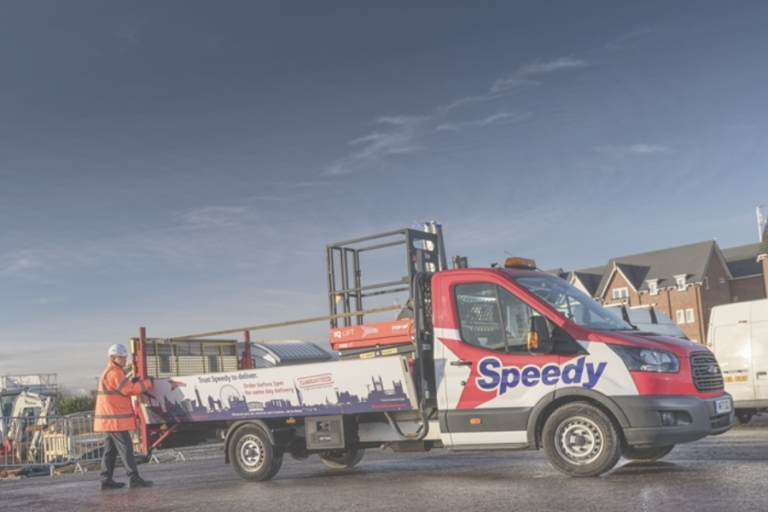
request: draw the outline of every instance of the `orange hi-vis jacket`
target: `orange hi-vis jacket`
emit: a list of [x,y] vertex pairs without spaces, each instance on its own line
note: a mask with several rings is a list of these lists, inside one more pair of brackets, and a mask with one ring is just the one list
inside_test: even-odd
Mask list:
[[152,389],[152,382],[148,380],[141,380],[134,382],[126,377],[124,369],[110,361],[99,381],[95,410],[94,432],[117,432],[135,430],[137,426],[131,396],[136,396]]

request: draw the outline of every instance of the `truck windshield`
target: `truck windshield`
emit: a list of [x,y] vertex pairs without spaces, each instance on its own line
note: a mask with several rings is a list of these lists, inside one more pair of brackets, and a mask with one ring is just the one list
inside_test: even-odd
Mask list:
[[618,315],[604,307],[589,296],[560,278],[545,275],[533,277],[520,277],[513,280],[543,300],[563,316],[569,320],[583,327],[595,330],[633,330],[632,326],[624,321]]

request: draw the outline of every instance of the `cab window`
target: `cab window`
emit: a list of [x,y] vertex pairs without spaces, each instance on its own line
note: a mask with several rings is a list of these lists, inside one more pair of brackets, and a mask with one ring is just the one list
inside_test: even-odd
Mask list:
[[527,333],[531,316],[538,314],[524,302],[503,288],[487,283],[457,285],[454,291],[460,326],[461,338],[465,343],[488,350],[506,353],[527,353]]

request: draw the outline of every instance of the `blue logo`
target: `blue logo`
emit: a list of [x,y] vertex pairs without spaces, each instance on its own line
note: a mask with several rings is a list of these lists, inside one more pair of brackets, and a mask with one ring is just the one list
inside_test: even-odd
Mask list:
[[494,357],[481,359],[478,368],[481,377],[476,378],[476,385],[482,390],[490,392],[496,391],[499,396],[505,394],[509,389],[513,389],[519,385],[526,387],[542,386],[554,386],[561,382],[565,384],[581,384],[584,388],[593,389],[597,384],[605,370],[607,363],[602,361],[595,367],[595,363],[586,363],[586,358],[582,357],[573,363],[566,365],[562,368],[556,364],[547,365],[541,368],[534,366],[527,366],[523,368],[513,367],[503,367],[501,361]]

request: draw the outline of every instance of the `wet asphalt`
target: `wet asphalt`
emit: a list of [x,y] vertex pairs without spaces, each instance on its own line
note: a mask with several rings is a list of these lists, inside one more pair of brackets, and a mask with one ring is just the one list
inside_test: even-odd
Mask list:
[[[579,479],[567,477],[551,467],[542,451],[452,454],[439,449],[428,453],[396,454],[390,451],[368,450],[358,468],[331,471],[316,456],[301,462],[286,456],[281,472],[270,482],[257,483],[243,482],[224,461],[219,444],[181,449],[186,461],[174,461],[174,452],[157,452],[161,464],[140,465],[141,477],[155,481],[154,488],[99,491],[97,472],[0,481],[0,510],[4,511],[186,511],[361,511],[368,512],[390,510],[417,511],[467,510],[472,512],[516,510],[523,511],[768,511],[768,417],[764,416],[743,427],[737,427],[723,435],[676,447],[668,457],[653,463],[630,463],[622,459],[615,469],[599,478]],[[118,467],[116,479],[123,477]]]

